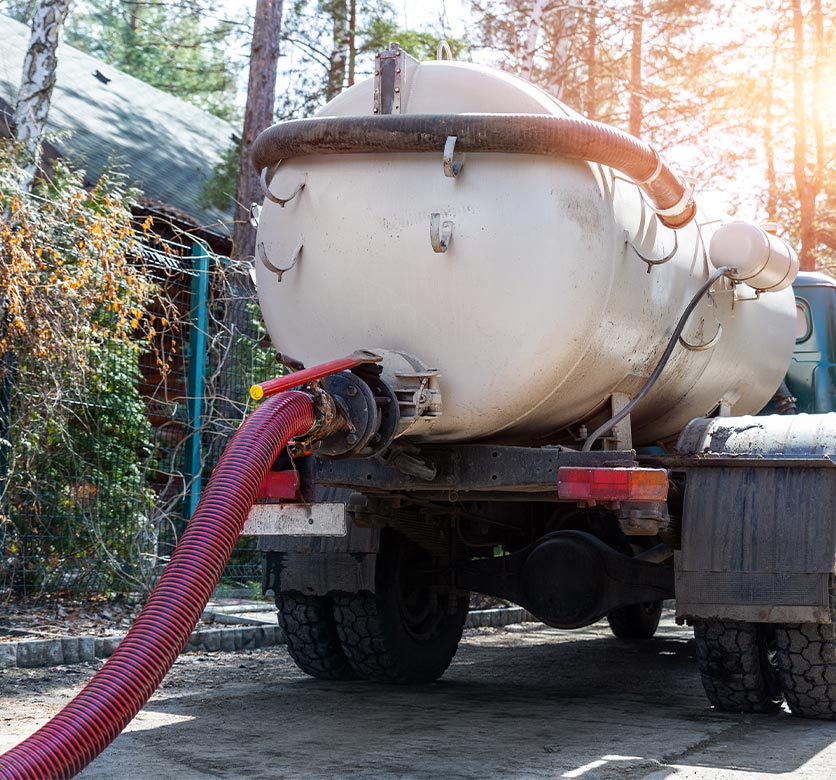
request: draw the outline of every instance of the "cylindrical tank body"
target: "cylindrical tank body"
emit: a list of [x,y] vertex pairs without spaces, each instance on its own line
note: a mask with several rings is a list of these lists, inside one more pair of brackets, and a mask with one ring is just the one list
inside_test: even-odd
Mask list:
[[[271,193],[285,199],[304,181],[304,189],[283,207],[265,200],[257,241],[271,266],[287,267],[301,245],[296,264],[279,278],[259,259],[256,264],[259,297],[268,329],[278,349],[313,365],[359,348],[383,348],[412,354],[439,371],[443,411],[430,430],[417,425],[411,435],[442,441],[496,441],[525,444],[573,440],[583,435],[581,422],[608,417],[612,394],[634,395],[652,370],[688,301],[712,270],[705,248],[721,220],[703,214],[676,232],[664,226],[632,181],[604,166],[537,155],[468,152],[459,176],[444,176],[441,151],[432,153],[315,155],[283,161],[270,182]],[[657,385],[632,414],[634,444],[651,443],[676,435],[692,418],[709,414],[722,402],[735,414],[755,413],[768,401],[785,373],[793,347],[795,310],[791,289],[757,296],[752,289],[722,279],[691,316],[680,343]],[[410,65],[402,83],[401,112],[410,114],[531,113],[577,116],[529,83],[501,72],[469,64],[444,61]],[[371,115],[374,109],[373,79],[349,89],[322,109],[321,116]],[[450,244],[444,253],[432,249],[431,221],[452,222]]]

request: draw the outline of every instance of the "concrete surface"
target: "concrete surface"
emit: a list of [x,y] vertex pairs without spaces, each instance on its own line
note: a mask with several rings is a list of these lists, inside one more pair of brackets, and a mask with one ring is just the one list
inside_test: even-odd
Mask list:
[[[223,608],[217,612],[206,610],[202,617],[212,616],[214,622],[229,626],[224,628],[213,628],[203,624],[192,633],[186,647],[187,652],[238,651],[265,647],[285,643],[285,638],[278,624],[275,606],[264,604],[255,609],[250,605]],[[105,637],[83,636],[70,636],[45,639],[24,639],[0,643],[0,669],[14,667],[27,668],[52,667],[108,658],[115,652],[125,635],[125,633]],[[521,607],[473,610],[467,615],[466,624],[467,628],[484,627],[498,627],[534,620],[533,616]]]
[[[668,614],[655,640],[646,643],[612,639],[604,624],[573,633],[549,629],[536,624],[468,631],[453,666],[439,683],[413,688],[313,681],[297,672],[281,647],[212,655],[183,655],[161,689],[121,737],[80,776],[88,780],[129,777],[133,780],[228,778],[325,778],[454,780],[584,778],[588,780],[665,780],[669,778],[748,780],[752,778],[830,778],[836,774],[836,723],[797,720],[784,712],[771,716],[727,715],[710,711],[701,691],[688,629],[676,627]],[[46,719],[90,676],[91,668],[77,666],[46,670],[9,669],[0,674],[0,748],[9,747]]]

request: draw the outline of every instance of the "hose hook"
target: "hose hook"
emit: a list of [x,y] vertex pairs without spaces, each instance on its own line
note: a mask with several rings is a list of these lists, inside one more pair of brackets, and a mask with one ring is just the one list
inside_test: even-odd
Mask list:
[[277,266],[272,263],[267,256],[265,247],[263,242],[257,243],[257,252],[259,260],[263,263],[266,268],[277,275],[278,282],[282,281],[283,274],[295,267],[303,249],[303,245],[301,242],[296,249],[289,264],[283,268]]
[[437,253],[445,253],[449,247],[452,236],[453,222],[446,220],[442,222],[441,217],[441,213],[431,213],[430,235],[433,251]]
[[285,198],[281,198],[274,195],[270,192],[267,180],[267,175],[268,167],[266,166],[261,170],[260,179],[261,190],[265,198],[280,205],[283,209],[285,205],[296,197],[306,185],[306,175],[289,197]]

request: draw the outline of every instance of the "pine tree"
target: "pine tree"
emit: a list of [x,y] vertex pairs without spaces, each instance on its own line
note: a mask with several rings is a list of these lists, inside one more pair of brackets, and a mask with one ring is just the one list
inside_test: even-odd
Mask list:
[[249,19],[226,18],[222,12],[223,6],[215,0],[174,0],[164,3],[141,0],[80,0],[67,29],[67,39],[69,43],[150,84],[193,103],[203,109],[227,119],[234,117],[239,67],[228,54],[233,40],[248,31]]
[[[434,57],[440,35],[431,30],[420,31],[400,28],[395,21],[396,13],[388,0],[296,0],[288,7],[283,30],[283,65],[280,69],[280,81],[288,87],[281,91],[276,115],[280,119],[298,118],[310,115],[319,107],[356,81],[371,74],[374,53],[388,48],[391,42],[398,41],[407,52],[420,59]],[[449,40],[454,56],[463,50],[464,42],[456,40]]]

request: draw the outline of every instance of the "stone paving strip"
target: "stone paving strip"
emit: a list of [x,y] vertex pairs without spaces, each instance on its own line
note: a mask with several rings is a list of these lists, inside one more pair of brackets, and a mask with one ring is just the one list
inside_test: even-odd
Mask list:
[[[124,634],[105,637],[86,636],[0,642],[0,668],[37,668],[80,663],[108,657],[113,654],[125,635]],[[209,652],[245,650],[285,644],[285,639],[279,626],[275,624],[275,607],[264,603],[231,607],[211,607],[204,613],[204,617],[213,616],[217,622],[234,620],[236,614],[265,613],[271,623],[244,618],[248,625],[219,628],[199,628],[192,633],[184,651]],[[510,607],[470,611],[465,624],[467,628],[486,627],[500,627],[517,623],[537,621],[530,613],[519,607]],[[249,625],[255,622],[260,625]]]

